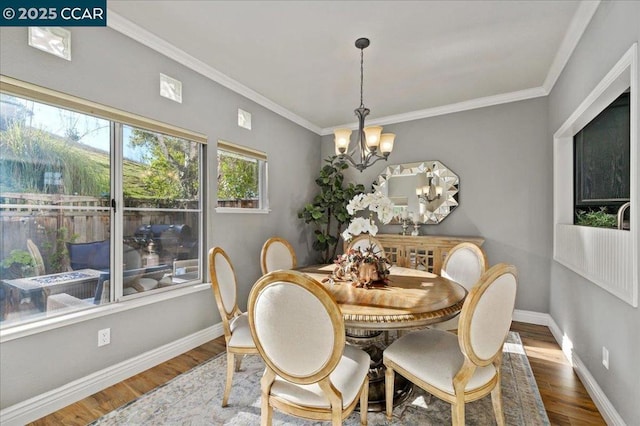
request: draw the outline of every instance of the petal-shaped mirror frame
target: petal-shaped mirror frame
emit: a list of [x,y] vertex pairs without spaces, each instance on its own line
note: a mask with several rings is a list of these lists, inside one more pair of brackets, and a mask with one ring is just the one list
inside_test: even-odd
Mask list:
[[[390,180],[396,177],[401,177],[421,174],[425,174],[427,178],[431,177],[436,178],[440,185],[443,189],[442,196],[431,201],[424,199],[419,199],[415,191],[409,194],[402,194],[408,198],[413,197],[416,201],[420,210],[418,213],[420,223],[425,224],[437,224],[443,221],[458,205],[459,183],[459,176],[443,164],[436,160],[419,162],[391,165],[384,169],[373,184],[374,189],[389,197],[389,193]],[[408,219],[412,218],[411,213]]]

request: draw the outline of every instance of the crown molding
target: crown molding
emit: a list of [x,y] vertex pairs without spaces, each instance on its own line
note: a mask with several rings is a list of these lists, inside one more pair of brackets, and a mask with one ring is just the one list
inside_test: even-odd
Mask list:
[[548,94],[552,89],[571,56],[583,34],[600,4],[600,0],[583,0],[576,11],[555,56],[544,82],[542,86]]
[[[368,125],[388,125],[443,115],[507,103],[547,96],[550,92],[569,59],[592,17],[600,4],[600,0],[583,0],[574,15],[542,86],[523,90],[479,98],[452,104],[383,117],[368,121]],[[200,74],[293,122],[321,136],[332,134],[335,128],[346,128],[357,129],[358,125],[354,122],[332,127],[322,128],[301,117],[201,61],[109,9],[107,26],[172,59]]]
[[200,74],[262,106],[287,119],[319,135],[321,128],[305,119],[286,109],[267,98],[210,66],[148,31],[140,27],[108,8],[108,15],[107,26],[158,52]]
[[[529,89],[484,97],[447,105],[440,106],[406,113],[388,116],[372,120],[367,120],[367,125],[387,125],[427,118],[475,109],[545,96],[549,93],[541,87],[537,87]],[[358,129],[358,123],[349,123],[344,125],[322,128],[320,135],[332,135],[335,128],[343,128]]]

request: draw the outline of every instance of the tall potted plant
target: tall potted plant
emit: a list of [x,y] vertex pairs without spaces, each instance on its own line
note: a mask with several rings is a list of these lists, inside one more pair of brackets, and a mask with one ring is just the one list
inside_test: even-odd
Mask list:
[[355,195],[364,193],[364,185],[350,183],[345,186],[343,172],[349,165],[336,156],[332,156],[325,160],[326,164],[320,171],[320,175],[315,181],[320,188],[320,193],[315,196],[312,203],[306,204],[303,209],[298,212],[298,217],[302,219],[307,223],[315,225],[313,249],[319,252],[321,263],[331,263],[336,256],[337,250],[341,235],[346,224],[351,220],[352,216],[347,210],[347,204]]

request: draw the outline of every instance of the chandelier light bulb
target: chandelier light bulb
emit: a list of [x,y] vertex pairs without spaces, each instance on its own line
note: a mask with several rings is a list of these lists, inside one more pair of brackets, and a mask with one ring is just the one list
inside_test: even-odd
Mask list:
[[381,153],[386,156],[387,156],[392,152],[395,138],[395,134],[391,133],[386,133],[381,135],[380,140],[380,145],[379,145]]
[[380,141],[380,136],[383,129],[382,126],[370,126],[364,128],[364,131],[366,140],[366,144],[368,149],[373,152],[377,149]]
[[335,142],[336,152],[342,154],[346,153],[350,142],[350,138],[352,131],[349,129],[336,129],[334,132],[335,137],[334,142]]

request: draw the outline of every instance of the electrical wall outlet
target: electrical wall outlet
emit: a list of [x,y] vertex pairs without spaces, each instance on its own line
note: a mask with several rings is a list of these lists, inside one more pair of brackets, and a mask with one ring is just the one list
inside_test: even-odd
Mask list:
[[603,346],[602,349],[602,362],[603,366],[607,369],[609,369],[609,352],[607,348]]
[[98,335],[98,347],[110,344],[110,328],[106,328],[106,329],[99,330]]

